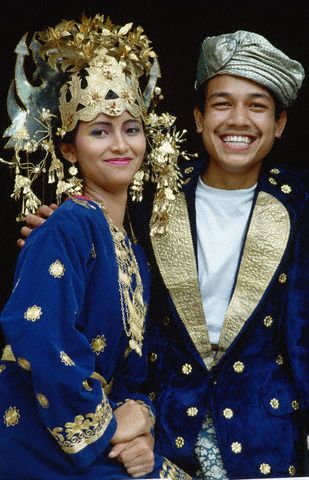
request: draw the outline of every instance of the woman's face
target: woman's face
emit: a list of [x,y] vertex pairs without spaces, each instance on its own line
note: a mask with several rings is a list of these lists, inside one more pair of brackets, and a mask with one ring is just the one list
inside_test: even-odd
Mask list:
[[76,133],[74,142],[71,144],[63,143],[61,149],[63,156],[72,163],[78,162],[83,178],[84,188],[85,192],[90,189],[99,193],[102,190],[110,192],[122,191],[128,187],[142,163],[146,147],[146,141],[142,123],[140,118],[135,118],[127,111],[119,116],[114,117],[103,114],[98,115],[95,119],[89,122],[80,121]]

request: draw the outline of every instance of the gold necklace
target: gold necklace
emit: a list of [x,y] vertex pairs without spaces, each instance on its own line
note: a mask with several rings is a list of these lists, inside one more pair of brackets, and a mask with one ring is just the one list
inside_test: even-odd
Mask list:
[[129,347],[141,356],[144,331],[144,323],[147,308],[143,298],[143,286],[139,270],[139,266],[134,253],[131,242],[124,229],[121,229],[115,226],[106,207],[101,201],[93,200],[101,209],[107,221],[114,243],[116,259],[118,267],[118,282],[120,297],[122,319],[124,330],[129,340]]

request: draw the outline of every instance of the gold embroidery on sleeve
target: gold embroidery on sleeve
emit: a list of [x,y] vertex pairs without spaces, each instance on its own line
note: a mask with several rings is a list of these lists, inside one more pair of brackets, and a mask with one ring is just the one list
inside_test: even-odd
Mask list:
[[75,364],[73,360],[63,351],[61,351],[60,354],[60,358],[62,363],[63,363],[67,366],[74,366]]
[[24,314],[24,318],[29,321],[34,322],[40,318],[42,314],[42,308],[36,305],[32,305],[34,306],[28,308],[26,312]]
[[192,480],[192,477],[186,473],[170,461],[166,459],[164,459],[160,473],[160,477],[158,478],[165,478],[171,480]]
[[6,345],[3,349],[1,360],[8,361],[16,361],[16,360],[11,348],[11,345]]
[[74,420],[74,422],[66,422],[64,427],[56,427],[50,430],[51,433],[65,453],[72,454],[79,452],[89,445],[98,440],[104,433],[112,418],[112,410],[105,396],[104,395],[102,402],[96,407],[96,411],[93,413],[89,413],[85,415],[77,415]]
[[63,275],[64,277],[65,268],[63,264],[61,263],[59,259],[58,259],[50,265],[49,270],[50,275],[51,275],[56,278],[61,278]]
[[3,418],[4,418],[4,421],[7,427],[14,426],[18,424],[20,418],[20,414],[18,409],[14,406],[15,407],[9,407],[9,409],[5,411]]
[[48,408],[49,406],[49,401],[47,397],[43,394],[42,393],[38,393],[36,396],[37,399],[42,408]]
[[1,373],[6,369],[6,365],[2,365],[4,364],[0,365],[0,373]]
[[17,361],[19,366],[25,370],[30,371],[31,369],[31,365],[29,361],[24,358],[20,357],[19,357]]

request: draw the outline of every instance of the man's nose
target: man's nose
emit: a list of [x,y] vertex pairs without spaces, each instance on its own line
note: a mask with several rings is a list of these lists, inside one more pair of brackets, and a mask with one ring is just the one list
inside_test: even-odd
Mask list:
[[230,110],[230,114],[228,118],[228,124],[231,126],[235,126],[240,127],[247,126],[249,123],[248,111],[246,107],[242,105],[236,105]]

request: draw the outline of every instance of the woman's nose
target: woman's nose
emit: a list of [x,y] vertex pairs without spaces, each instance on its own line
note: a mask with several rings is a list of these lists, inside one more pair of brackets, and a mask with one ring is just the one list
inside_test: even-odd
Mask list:
[[111,146],[111,150],[117,152],[124,152],[128,149],[128,145],[123,136],[122,133],[118,132],[120,133],[114,133],[112,140]]

